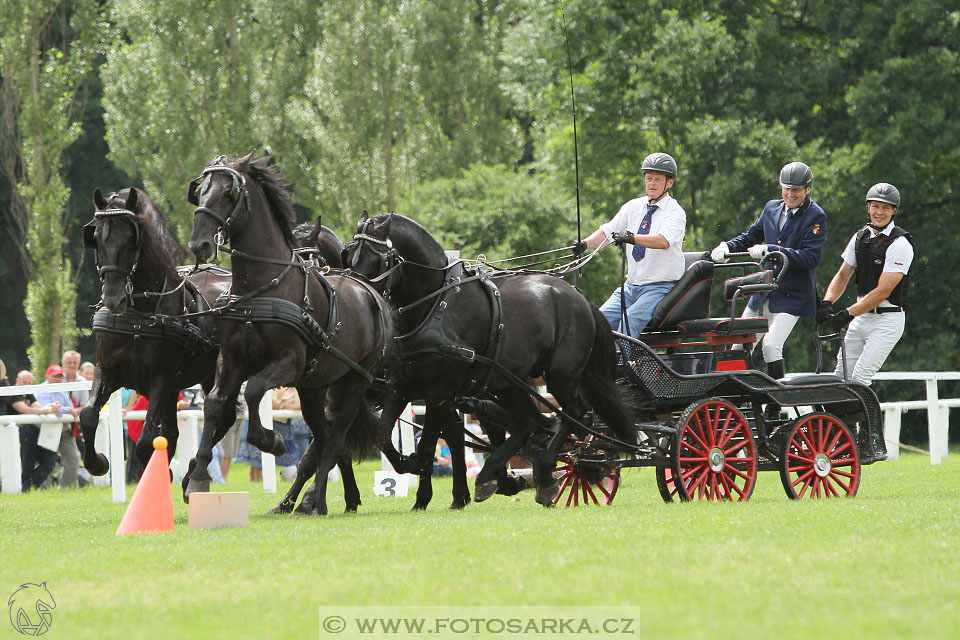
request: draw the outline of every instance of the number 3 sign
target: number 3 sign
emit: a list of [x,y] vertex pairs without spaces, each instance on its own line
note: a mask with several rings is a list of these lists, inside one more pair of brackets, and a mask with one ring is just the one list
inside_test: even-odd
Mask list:
[[375,495],[382,497],[407,497],[409,485],[408,479],[392,470],[385,470],[383,471],[375,471],[375,478],[374,491]]

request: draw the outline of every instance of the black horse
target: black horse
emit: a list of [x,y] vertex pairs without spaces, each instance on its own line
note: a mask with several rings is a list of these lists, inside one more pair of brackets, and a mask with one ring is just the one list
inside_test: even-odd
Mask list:
[[[612,331],[600,311],[569,284],[551,275],[530,273],[489,277],[467,270],[459,260],[448,266],[448,257],[430,233],[408,217],[392,214],[360,219],[354,241],[345,249],[344,264],[376,282],[398,309],[398,357],[402,363],[399,392],[386,399],[377,442],[396,469],[421,473],[416,506],[424,509],[431,496],[429,468],[438,434],[443,431],[453,454],[459,447],[460,455],[454,457],[454,508],[470,501],[463,466],[463,433],[454,406],[457,396],[480,396],[494,399],[515,420],[510,438],[490,456],[476,481],[476,498],[479,502],[491,496],[506,479],[506,463],[544,422],[524,381],[542,376],[565,414],[578,422],[591,406],[621,440],[630,442],[635,436],[633,419],[616,384],[616,356]],[[421,397],[427,406],[423,436],[413,463],[402,459],[389,442],[389,431],[406,402]],[[559,488],[553,476],[558,452],[575,424],[563,418],[535,463],[538,503],[550,505]]]
[[[347,511],[356,511],[361,501],[352,466],[352,459],[366,453],[371,448],[376,427],[376,417],[370,415],[366,407],[362,406],[353,426],[347,432],[347,450],[337,462],[343,484]],[[294,228],[293,233],[298,252],[310,259],[315,259],[320,266],[335,269],[342,268],[341,253],[345,245],[334,231],[321,224],[319,215],[314,225],[303,223]],[[274,514],[284,514],[293,511],[300,493],[307,482],[315,475],[318,464],[316,441],[312,442],[298,463],[296,478],[280,503],[267,513]],[[314,481],[297,511],[302,513],[308,511],[313,502],[312,493],[317,489]]]
[[[231,425],[223,420],[224,411],[235,402],[243,380],[247,380],[245,398],[249,407],[257,407],[266,390],[286,384],[298,388],[303,414],[321,453],[312,513],[326,514],[326,475],[342,455],[347,430],[354,419],[375,373],[393,349],[393,321],[387,304],[372,288],[356,279],[342,276],[322,277],[316,264],[294,253],[293,212],[287,184],[268,156],[253,159],[251,155],[235,160],[220,155],[206,167],[200,179],[191,183],[187,199],[197,206],[190,246],[197,259],[204,262],[221,249],[230,253],[233,270],[232,296],[219,311],[220,354],[214,387],[205,401],[203,434],[197,456],[184,480],[184,496],[210,486],[206,467],[212,456],[212,448]],[[247,441],[260,449],[278,455],[285,451],[282,439],[262,426],[257,412],[251,410]],[[330,422],[324,416],[325,406],[329,406]]]
[[97,339],[97,363],[90,397],[80,413],[80,423],[87,446],[84,453],[84,465],[91,474],[104,475],[110,466],[103,454],[96,453],[93,446],[101,409],[113,392],[121,387],[132,388],[150,400],[142,435],[137,446],[137,457],[146,464],[153,450],[152,441],[160,423],[160,433],[167,438],[170,455],[174,454],[179,433],[176,416],[177,397],[180,390],[199,382],[208,391],[213,385],[217,354],[214,323],[211,318],[199,316],[188,322],[176,316],[210,309],[210,303],[230,286],[230,274],[218,269],[200,270],[187,279],[177,269],[182,254],[169,233],[165,219],[156,204],[141,189],[127,188],[105,198],[97,188],[92,196],[96,209],[93,221],[84,228],[84,245],[96,249],[97,266],[102,285],[102,307],[95,313],[93,326]]

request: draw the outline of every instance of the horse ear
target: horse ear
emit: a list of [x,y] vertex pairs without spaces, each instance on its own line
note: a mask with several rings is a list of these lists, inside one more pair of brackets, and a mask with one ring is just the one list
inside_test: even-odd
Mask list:
[[365,222],[370,218],[366,209],[363,209],[362,212],[360,219],[357,224],[361,224]]
[[252,149],[251,152],[239,159],[236,163],[236,165],[245,165],[249,164],[256,152],[256,149]]
[[97,210],[103,210],[107,208],[108,204],[106,200],[103,196],[98,186],[93,193],[93,201],[95,206]]
[[136,188],[130,186],[125,207],[129,211],[136,211],[138,196]]

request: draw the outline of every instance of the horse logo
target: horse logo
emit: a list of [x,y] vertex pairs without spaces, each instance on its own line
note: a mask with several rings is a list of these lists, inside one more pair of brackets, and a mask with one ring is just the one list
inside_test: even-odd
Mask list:
[[39,636],[47,632],[51,625],[53,617],[51,611],[57,606],[45,582],[40,584],[27,583],[23,584],[10,597],[8,601],[9,613],[11,624],[19,633],[29,636]]

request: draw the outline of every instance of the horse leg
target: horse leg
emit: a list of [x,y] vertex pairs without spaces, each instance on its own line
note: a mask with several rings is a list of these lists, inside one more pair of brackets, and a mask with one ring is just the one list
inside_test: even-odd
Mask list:
[[398,392],[390,391],[384,400],[376,434],[376,446],[384,455],[397,473],[419,473],[416,462],[402,456],[393,445],[392,438],[393,428],[407,404],[406,398]]
[[297,468],[297,474],[294,482],[280,503],[274,508],[267,512],[269,514],[286,514],[291,513],[296,505],[296,501],[305,484],[313,477],[316,472],[318,463],[316,438],[315,437],[298,463]]
[[345,507],[345,513],[356,513],[361,503],[361,498],[354,471],[351,458],[348,453],[344,453],[341,457],[337,464],[339,468],[344,491]]
[[105,475],[109,470],[109,462],[104,454],[96,452],[94,447],[96,434],[98,428],[100,411],[110,396],[119,386],[113,382],[105,383],[101,373],[101,368],[97,367],[95,376],[89,398],[80,413],[79,420],[84,440],[86,443],[83,462],[84,466],[91,475],[98,476]]
[[439,423],[441,419],[440,414],[440,409],[435,403],[427,402],[423,428],[416,450],[415,459],[421,462],[416,466],[419,480],[413,510],[425,510],[432,498],[433,493],[432,484],[433,461],[435,456],[437,442],[441,429]]
[[465,448],[464,444],[465,440],[462,421],[458,413],[450,407],[445,413],[442,430],[444,438],[451,453],[453,477],[453,498],[449,509],[461,509],[468,505],[471,499],[471,495],[466,479]]
[[[168,439],[168,450],[170,442],[170,431],[177,431],[176,416],[176,400],[178,391],[169,389],[166,385],[156,385],[149,390],[147,395],[149,402],[141,435],[136,444],[136,454],[141,463],[145,467],[152,455],[154,450],[153,441],[160,431],[158,427],[163,420],[166,433],[162,434]],[[172,458],[173,452],[168,454]],[[172,422],[172,428],[168,424]]]
[[[320,457],[316,477],[316,490],[313,496],[313,506],[310,512],[317,515],[324,515],[328,513],[326,501],[326,489],[329,472],[345,452],[346,432],[352,423],[363,400],[363,395],[366,385],[365,381],[358,375],[350,373],[344,376],[332,386],[329,395],[331,421],[327,436],[320,450]],[[311,413],[324,409],[324,394],[301,394],[301,409]]]
[[[195,458],[190,461],[188,471],[183,480],[183,497],[185,502],[189,502],[189,495],[194,492],[202,492],[209,491],[211,479],[207,468],[213,457],[212,449],[216,441],[214,436],[218,435],[221,439],[232,424],[223,422],[224,417],[235,417],[235,402],[241,385],[240,368],[226,363],[221,359],[218,364],[217,381],[204,403],[204,423],[201,438]],[[250,417],[251,421],[257,414],[256,409],[257,405],[251,405]]]
[[516,430],[498,447],[488,457],[476,479],[474,501],[483,502],[498,491],[500,483],[507,477],[506,466],[534,432],[539,425],[537,408],[530,397],[522,390],[509,388],[499,394],[500,404],[515,417]]
[[249,379],[245,389],[244,396],[249,410],[247,442],[264,452],[279,456],[285,452],[285,444],[281,436],[271,429],[267,429],[262,425],[258,409],[262,398],[269,390],[288,382],[292,371],[298,371],[301,367],[296,367],[293,358],[283,358],[273,362]]

